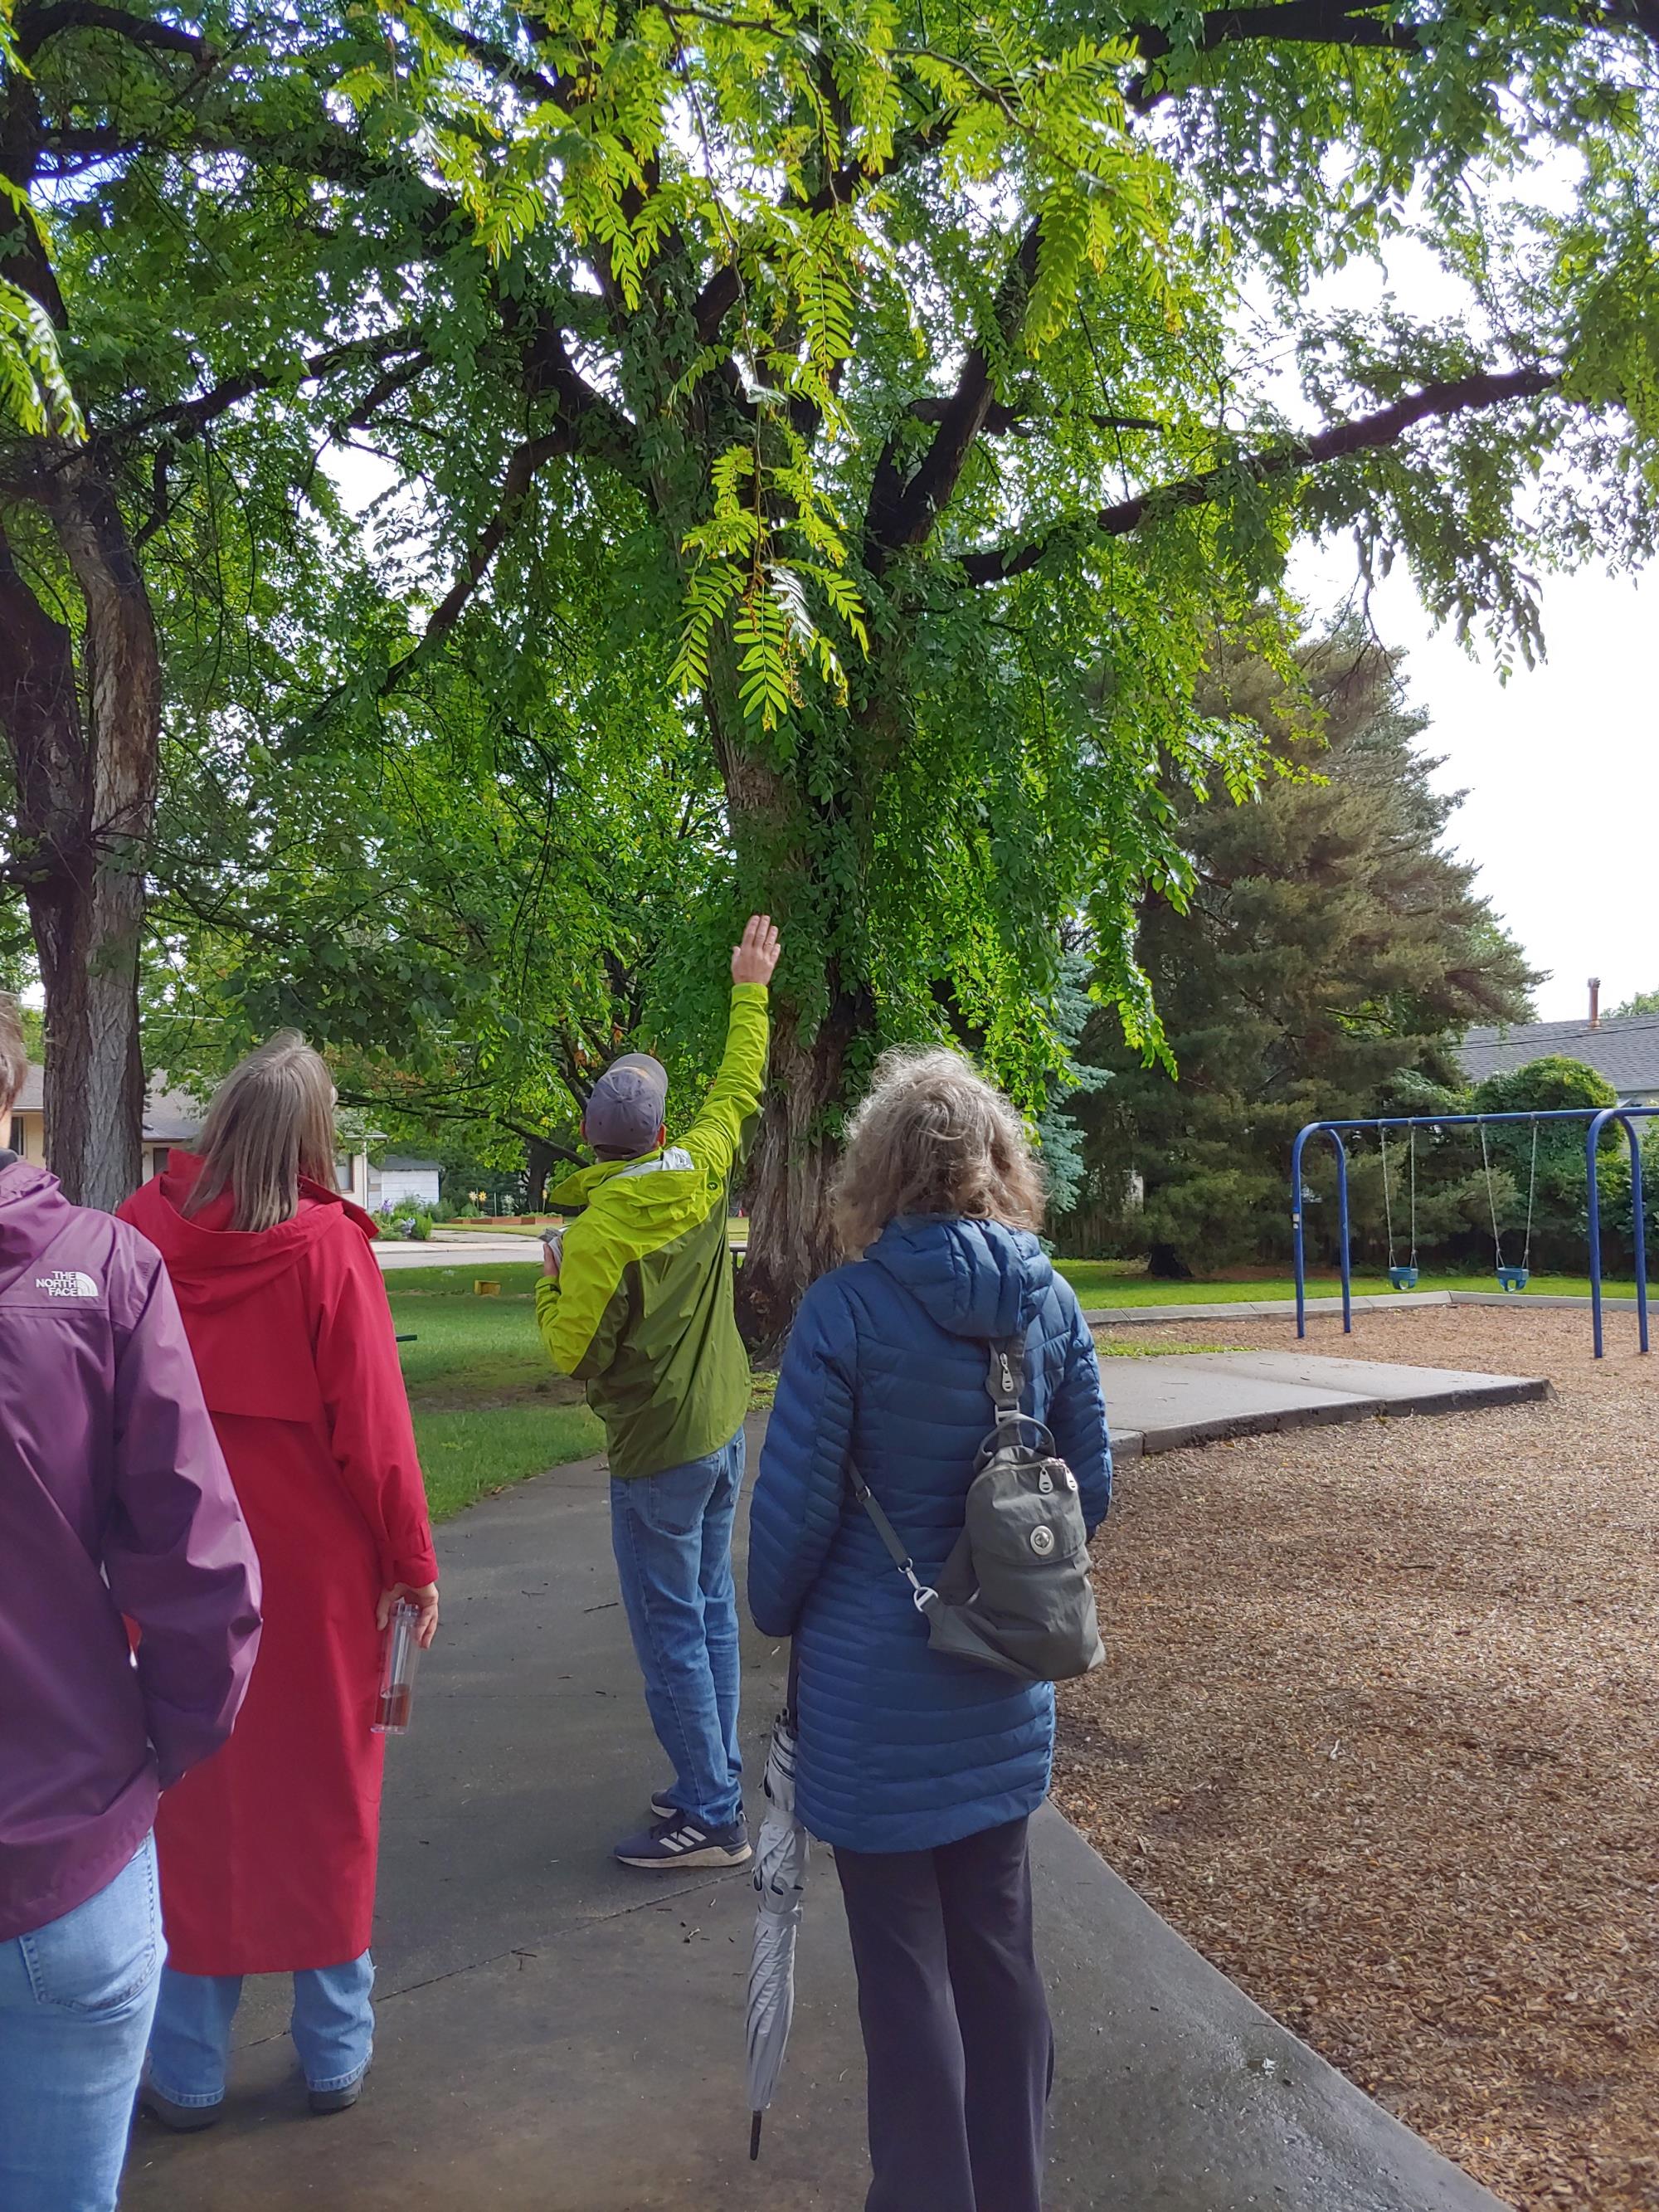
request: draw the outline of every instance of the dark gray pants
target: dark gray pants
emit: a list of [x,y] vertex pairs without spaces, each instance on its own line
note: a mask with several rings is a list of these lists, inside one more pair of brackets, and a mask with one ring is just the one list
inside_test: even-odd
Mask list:
[[835,1853],[851,1933],[868,2071],[869,2139],[873,2178],[865,2212],[1041,2212],[1045,2112],[1053,2072],[1053,2038],[1042,1981],[1034,1954],[1027,1824],[1024,1818],[933,1850],[893,1854]]

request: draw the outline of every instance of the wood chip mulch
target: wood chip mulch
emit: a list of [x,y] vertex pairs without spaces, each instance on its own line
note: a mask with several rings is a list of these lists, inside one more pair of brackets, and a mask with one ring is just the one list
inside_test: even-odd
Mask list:
[[[1659,1586],[1659,1358],[1636,1358],[1632,1320],[1610,1323],[1608,1359],[1592,1364],[1587,1311],[1458,1308],[1357,1316],[1352,1338],[1316,1322],[1306,1349],[1329,1354],[1551,1377],[1559,1395],[1542,1405],[1315,1429],[1127,1462],[1096,1554],[1109,1667],[1062,1692],[1056,1802],[1158,1911],[1262,2005],[1518,2212],[1659,2212],[1659,1712],[1654,1698]],[[1138,1347],[1218,1340],[1214,1321],[1123,1332]],[[1286,1323],[1227,1323],[1230,1346],[1289,1349]]]

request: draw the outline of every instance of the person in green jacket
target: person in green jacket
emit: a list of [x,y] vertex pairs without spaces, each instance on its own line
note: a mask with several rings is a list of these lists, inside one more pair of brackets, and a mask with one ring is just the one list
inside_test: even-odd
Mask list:
[[736,1326],[728,1224],[733,1180],[760,1108],[769,1046],[768,988],[779,957],[779,935],[768,915],[754,915],[733,955],[730,1025],[721,1066],[702,1110],[679,1145],[666,1145],[667,1073],[648,1054],[625,1054],[604,1073],[590,1096],[582,1131],[597,1159],[550,1193],[555,1209],[577,1212],[561,1243],[550,1245],[536,1300],[540,1334],[556,1367],[586,1382],[588,1401],[605,1423],[609,1450],[613,1542],[625,1607],[653,1726],[675,1772],[652,1802],[653,1824],[614,1847],[622,1863],[655,1870],[742,1864],[749,1859],[738,1740],[738,1628],[731,1551],[744,1463],[744,1419],[751,1394],[748,1358]]

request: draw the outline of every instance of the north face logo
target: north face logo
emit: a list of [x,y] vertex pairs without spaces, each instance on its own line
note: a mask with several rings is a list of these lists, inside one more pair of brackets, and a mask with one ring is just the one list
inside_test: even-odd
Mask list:
[[99,1295],[99,1285],[92,1277],[80,1271],[60,1271],[35,1279],[35,1288],[55,1298],[95,1299]]

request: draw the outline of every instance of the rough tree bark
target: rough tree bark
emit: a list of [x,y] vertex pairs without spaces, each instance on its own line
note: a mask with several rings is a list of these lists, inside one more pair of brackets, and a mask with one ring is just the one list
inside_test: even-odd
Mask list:
[[17,793],[18,848],[11,865],[24,885],[46,1003],[45,1117],[48,1162],[74,1202],[112,1209],[139,1181],[144,1085],[138,1023],[137,969],[145,903],[144,856],[155,810],[160,726],[161,665],[152,611],[117,503],[90,453],[62,454],[40,483],[41,500],[85,609],[78,672],[71,632],[43,608],[0,540],[0,723],[12,751]]
[[854,994],[841,994],[811,1039],[805,1038],[787,1000],[776,1007],[769,1082],[749,1168],[750,1232],[738,1283],[738,1318],[745,1338],[757,1350],[774,1347],[787,1335],[800,1298],[811,1282],[841,1259],[829,1202],[840,1149],[830,1133],[833,1114],[842,1100],[849,1049],[872,1019],[872,1011]]

